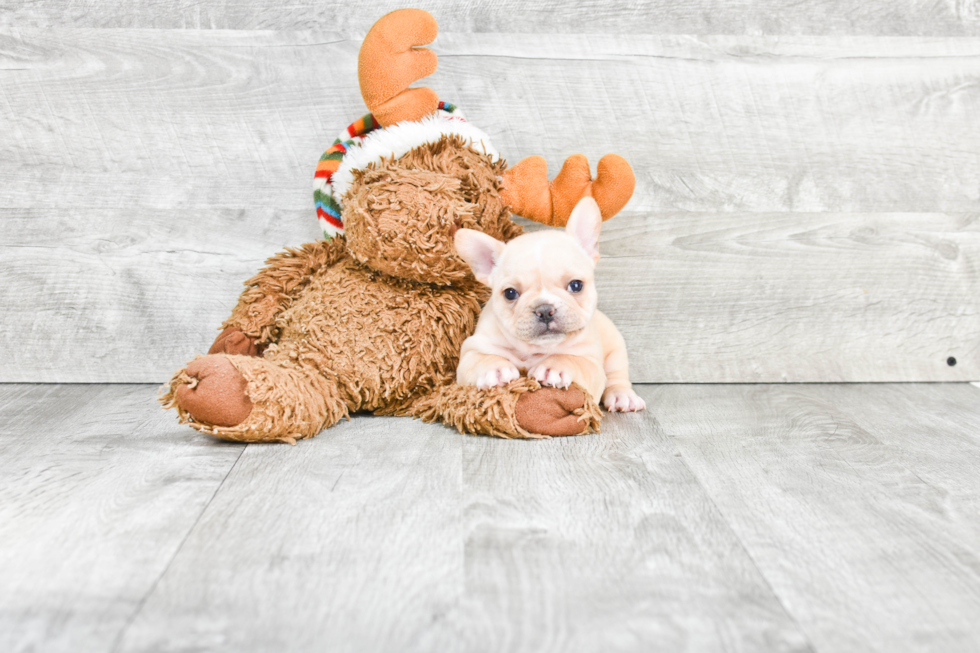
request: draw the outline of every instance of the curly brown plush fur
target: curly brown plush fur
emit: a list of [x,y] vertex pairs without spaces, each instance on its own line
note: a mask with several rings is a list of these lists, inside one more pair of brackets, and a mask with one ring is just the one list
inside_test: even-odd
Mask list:
[[344,210],[344,218],[350,251],[357,260],[372,268],[395,277],[442,285],[472,281],[471,268],[454,253],[453,236],[458,228],[478,229],[506,242],[520,234],[522,229],[512,222],[506,205],[500,199],[501,177],[506,167],[504,162],[493,163],[487,156],[474,151],[457,135],[443,137],[434,144],[414,149],[397,161],[390,160],[355,173],[355,182],[349,192]]
[[303,291],[314,275],[348,256],[344,242],[338,238],[332,241],[320,241],[306,244],[299,248],[289,248],[266,261],[266,267],[258,274],[245,282],[246,287],[231,315],[222,325],[222,329],[236,328],[255,339],[258,344],[266,344],[276,341],[280,335],[275,319]]
[[[453,253],[453,237],[457,228],[477,229],[506,242],[522,232],[510,219],[510,209],[544,224],[562,224],[571,208],[583,195],[594,195],[605,220],[621,208],[631,196],[635,179],[626,161],[612,154],[601,158],[594,181],[585,157],[571,156],[554,182],[548,182],[545,160],[533,156],[509,170],[457,136],[444,136],[438,141],[416,147],[396,160],[381,161],[358,170],[343,199],[346,237],[290,249],[272,258],[247,286],[207,356],[196,358],[173,376],[161,398],[165,407],[177,409],[180,420],[205,433],[236,441],[293,441],[311,436],[356,410],[445,421],[464,432],[514,437],[580,434],[599,427],[600,412],[593,398],[577,387],[561,390],[542,387],[525,377],[503,388],[482,391],[453,383],[461,343],[472,330],[487,290],[474,281],[466,264]],[[423,10],[401,9],[383,16],[370,30],[359,53],[358,74],[362,95],[375,121],[392,130],[400,122],[426,121],[441,105],[434,90],[408,85],[436,70],[437,56],[421,46],[432,42],[438,30],[435,19]],[[328,157],[317,171],[321,185],[340,165]]]
[[417,147],[401,158],[373,165],[358,174],[345,199],[343,216],[348,236],[289,250],[270,259],[266,268],[247,282],[247,287],[209,355],[198,359],[174,375],[162,399],[166,407],[176,407],[181,420],[199,430],[228,440],[293,442],[313,435],[353,412],[362,411],[446,421],[462,431],[509,437],[576,434],[599,428],[599,411],[593,399],[579,390],[541,389],[534,380],[521,379],[505,387],[486,391],[454,384],[461,342],[472,332],[488,290],[473,279],[468,266],[453,252],[452,237],[458,227],[478,229],[505,241],[521,234],[500,197],[500,176],[506,165],[470,148],[456,136],[445,136],[433,144]]
[[558,436],[582,435],[599,430],[601,419],[600,408],[581,388],[574,386],[568,390],[541,387],[534,378],[522,377],[507,386],[482,391],[472,386],[446,385],[414,402],[404,410],[392,410],[391,414],[418,417],[428,422],[442,421],[456,427],[460,433],[486,434],[509,439],[515,438],[536,439]]

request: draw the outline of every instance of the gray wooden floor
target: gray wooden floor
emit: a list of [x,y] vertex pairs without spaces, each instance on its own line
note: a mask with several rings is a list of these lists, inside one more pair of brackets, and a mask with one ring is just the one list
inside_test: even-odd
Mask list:
[[220,443],[179,425],[153,403],[156,388],[145,385],[0,385],[0,651],[727,651],[976,651],[980,644],[980,389],[967,384],[641,386],[648,413],[608,416],[602,435],[537,442],[517,442],[461,436],[443,427],[400,419],[359,416],[297,446]]

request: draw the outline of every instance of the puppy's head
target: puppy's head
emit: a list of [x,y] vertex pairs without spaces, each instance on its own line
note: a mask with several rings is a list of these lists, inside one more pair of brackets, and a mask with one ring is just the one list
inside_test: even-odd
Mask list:
[[579,201],[572,213],[564,231],[541,231],[522,235],[506,244],[478,231],[461,228],[455,235],[456,251],[471,267],[477,280],[491,287],[493,292],[489,303],[504,329],[520,340],[533,344],[555,344],[585,328],[596,309],[597,295],[594,283],[594,269],[599,257],[597,245],[602,221],[599,207],[590,196]]

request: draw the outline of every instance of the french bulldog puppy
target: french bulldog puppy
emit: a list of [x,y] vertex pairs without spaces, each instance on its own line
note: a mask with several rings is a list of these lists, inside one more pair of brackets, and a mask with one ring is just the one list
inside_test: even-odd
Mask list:
[[602,220],[598,204],[589,196],[578,202],[563,231],[552,230],[523,234],[506,244],[478,231],[460,228],[455,235],[455,248],[460,257],[470,265],[477,280],[492,288],[492,295],[481,314],[474,334],[463,342],[457,374],[458,383],[483,389],[508,383],[518,378],[524,369],[543,386],[565,388],[575,382],[612,411],[634,412],[645,409],[645,402],[633,391],[628,374],[626,343],[612,322],[598,310],[593,271],[599,258],[598,242]]

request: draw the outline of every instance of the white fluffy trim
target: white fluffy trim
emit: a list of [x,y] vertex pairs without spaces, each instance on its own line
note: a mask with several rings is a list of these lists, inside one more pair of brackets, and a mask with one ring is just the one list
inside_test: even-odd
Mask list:
[[331,182],[334,197],[341,201],[353,180],[353,171],[362,169],[369,165],[390,157],[399,158],[420,145],[436,142],[443,135],[456,134],[466,139],[474,150],[490,155],[494,161],[499,160],[499,153],[495,150],[484,132],[466,121],[440,111],[415,122],[403,122],[369,133],[358,146],[350,147],[332,177]]

